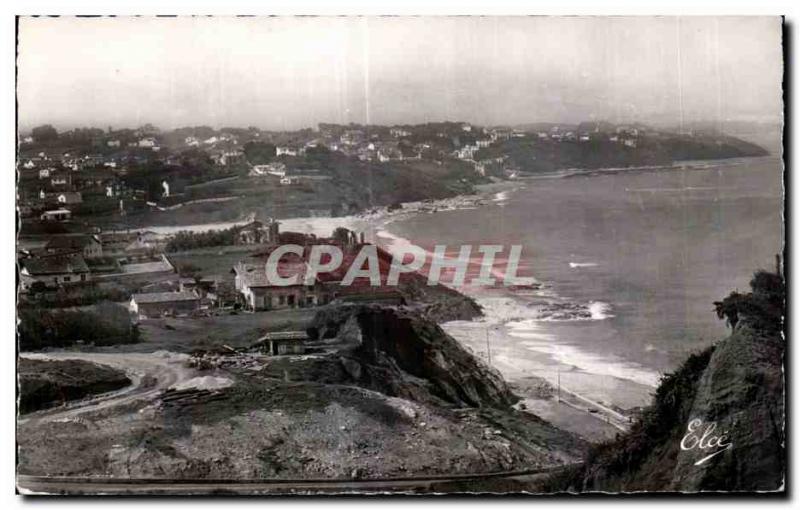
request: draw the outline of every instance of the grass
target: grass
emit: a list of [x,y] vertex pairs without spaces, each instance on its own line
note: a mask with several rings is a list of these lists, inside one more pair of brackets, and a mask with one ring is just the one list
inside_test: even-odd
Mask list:
[[198,268],[199,274],[206,278],[215,278],[219,281],[233,282],[234,276],[231,272],[233,267],[240,261],[247,259],[252,255],[263,249],[264,245],[235,245],[231,246],[225,246],[202,248],[180,252],[170,253],[168,257],[175,267],[190,264]]
[[304,330],[319,308],[306,308],[253,313],[239,312],[235,315],[228,314],[202,318],[174,318],[148,319],[140,323],[141,343],[133,345],[119,346],[114,350],[121,350],[141,352],[150,352],[163,349],[178,352],[191,352],[195,350],[205,350],[226,345],[236,348],[246,347],[256,342],[258,338],[267,332],[286,330]]

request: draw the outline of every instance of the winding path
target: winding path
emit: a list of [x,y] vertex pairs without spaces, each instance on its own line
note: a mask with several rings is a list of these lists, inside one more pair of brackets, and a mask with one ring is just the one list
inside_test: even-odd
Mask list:
[[72,352],[53,352],[51,353],[20,353],[21,358],[37,360],[80,360],[108,366],[125,372],[132,384],[119,390],[71,402],[59,407],[39,411],[19,417],[18,424],[25,424],[31,422],[47,422],[73,418],[82,414],[128,404],[133,402],[155,400],[162,391],[180,382],[190,379],[196,375],[193,370],[183,366],[182,358],[174,354],[148,353],[94,353]]

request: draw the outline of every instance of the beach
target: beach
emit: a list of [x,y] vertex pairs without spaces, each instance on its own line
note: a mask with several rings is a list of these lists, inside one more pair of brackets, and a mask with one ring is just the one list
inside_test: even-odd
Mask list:
[[[678,366],[691,353],[700,350],[724,334],[724,325],[711,314],[711,302],[737,287],[744,288],[753,270],[769,263],[781,245],[780,214],[782,193],[780,163],[775,157],[729,161],[683,162],[667,167],[573,171],[483,185],[474,195],[402,204],[402,208],[377,207],[354,216],[280,219],[281,230],[328,236],[338,226],[365,233],[367,239],[396,254],[412,243],[432,253],[434,244],[447,244],[449,257],[462,244],[521,244],[524,248],[519,271],[531,285],[516,289],[466,285],[455,289],[475,299],[484,309],[484,318],[446,323],[442,327],[468,349],[500,372],[523,398],[525,406],[558,426],[594,440],[612,438],[641,407],[648,405],[661,377]],[[164,235],[183,230],[225,228],[241,223],[147,228]]]
[[[754,269],[768,266],[781,248],[781,164],[777,158],[753,158],[724,161],[684,162],[667,167],[578,171],[516,181],[513,187],[484,193],[481,200],[460,208],[391,218],[376,225],[374,240],[392,252],[412,243],[431,252],[434,244],[448,244],[448,256],[456,257],[458,244],[523,244],[520,272],[536,285],[514,289],[465,285],[456,289],[474,298],[485,309],[483,319],[445,323],[444,329],[498,371],[526,397],[526,406],[558,426],[592,438],[612,437],[619,429],[587,425],[586,418],[614,421],[614,412],[629,418],[648,403],[662,376],[676,368],[689,355],[725,336],[725,325],[714,316],[711,304],[735,288],[744,288]],[[541,399],[541,381],[562,392]]]

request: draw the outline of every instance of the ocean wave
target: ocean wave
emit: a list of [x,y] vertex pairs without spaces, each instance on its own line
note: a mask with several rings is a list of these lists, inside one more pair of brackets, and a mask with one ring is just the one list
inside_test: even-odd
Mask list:
[[570,262],[569,264],[570,268],[594,267],[598,266],[598,263],[592,262],[586,262],[582,263],[574,262]]
[[611,312],[611,305],[601,301],[592,301],[587,303],[561,302],[553,302],[537,306],[537,315],[536,320],[542,322],[596,321],[603,320],[615,317]]
[[586,373],[609,376],[631,381],[647,386],[656,387],[662,375],[637,363],[624,360],[617,357],[589,352],[574,345],[557,342],[554,336],[546,332],[544,327],[538,321],[529,319],[506,324],[509,336],[521,339],[520,345],[527,349],[545,354],[560,364],[572,366]]
[[492,202],[499,204],[503,204],[508,201],[510,195],[509,191],[501,191],[496,193],[495,193],[492,199]]
[[535,351],[545,353],[558,362],[567,365],[573,366],[582,371],[588,373],[615,377],[619,379],[628,380],[650,387],[657,387],[661,378],[661,374],[636,363],[610,356],[591,353],[576,347],[572,345],[528,339],[522,342],[523,346]]

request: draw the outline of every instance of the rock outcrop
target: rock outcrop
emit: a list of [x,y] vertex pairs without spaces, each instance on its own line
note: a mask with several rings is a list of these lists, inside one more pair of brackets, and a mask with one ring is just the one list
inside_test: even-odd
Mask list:
[[[590,453],[585,466],[553,482],[548,489],[555,491],[597,491],[612,492],[657,491],[693,492],[710,491],[777,491],[783,488],[786,465],[784,418],[783,364],[784,340],[779,335],[761,333],[746,326],[736,329],[731,335],[703,353],[693,356],[675,373],[665,378],[657,392],[654,404],[647,410],[631,432],[612,443],[596,447]],[[716,446],[701,448],[697,445],[705,430],[713,425],[713,429],[707,436],[705,443],[724,435],[720,442],[728,448]],[[680,445],[689,432],[689,424],[697,419],[693,435]]]
[[783,360],[785,349],[784,328],[785,302],[785,286],[779,257],[776,272],[757,271],[750,283],[752,292],[745,294],[734,292],[724,299],[714,303],[717,315],[732,327],[731,335],[701,353],[690,356],[678,370],[662,379],[652,402],[628,433],[614,442],[593,447],[583,467],[550,480],[548,489],[554,491],[601,491],[608,492],[653,491],[693,492],[710,491],[779,491],[784,489],[786,466],[785,435],[785,406]]
[[360,383],[392,396],[408,397],[417,400],[430,400],[429,395],[446,403],[459,406],[482,407],[507,407],[518,400],[511,392],[499,373],[484,364],[464,349],[435,323],[410,311],[376,307],[364,307],[354,312],[361,331],[361,342],[346,356],[353,362],[361,365]]

